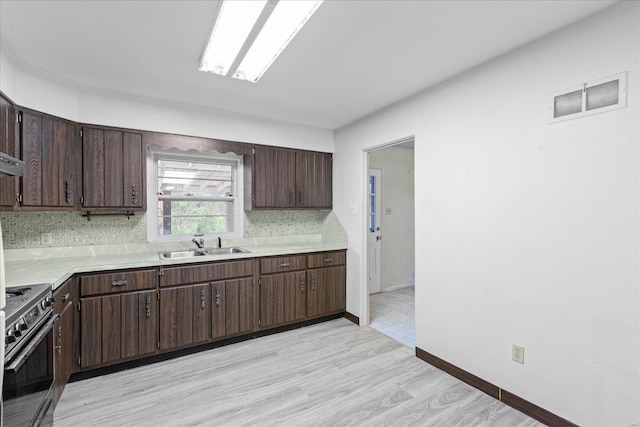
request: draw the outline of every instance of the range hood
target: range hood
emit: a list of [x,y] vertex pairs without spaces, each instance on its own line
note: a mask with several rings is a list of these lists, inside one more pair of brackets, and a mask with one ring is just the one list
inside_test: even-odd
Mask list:
[[25,168],[25,163],[22,161],[6,154],[0,152],[0,177],[5,176],[22,176],[24,172]]

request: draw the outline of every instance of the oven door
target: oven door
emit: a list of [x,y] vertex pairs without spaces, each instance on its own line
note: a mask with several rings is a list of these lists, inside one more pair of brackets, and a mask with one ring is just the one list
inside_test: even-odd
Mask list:
[[52,390],[54,371],[53,355],[54,335],[53,325],[57,317],[52,315],[32,338],[20,350],[14,357],[5,361],[2,397],[2,420],[4,426],[20,427],[43,426],[53,426]]

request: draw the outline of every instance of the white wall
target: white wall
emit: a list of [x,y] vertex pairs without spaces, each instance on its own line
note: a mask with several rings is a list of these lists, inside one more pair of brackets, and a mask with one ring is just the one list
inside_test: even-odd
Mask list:
[[18,105],[58,116],[78,122],[213,138],[252,143],[330,152],[334,151],[334,139],[332,130],[317,128],[216,110],[136,98],[120,93],[107,93],[79,88],[59,77],[50,75],[21,66],[5,46],[1,44],[0,59],[0,89]]
[[[639,61],[639,2],[622,2],[601,13],[476,68],[430,90],[337,131],[333,178],[342,185],[334,197],[334,209],[349,235],[347,310],[365,319],[365,186],[364,149],[415,134],[416,211],[421,216],[416,225],[416,342],[417,346],[560,416],[584,426],[627,426],[640,422],[640,302]],[[548,125],[548,93],[628,70],[628,108]],[[511,343],[525,346],[525,365],[510,361]],[[357,215],[348,215],[351,207],[357,207]]]
[[391,147],[370,152],[369,167],[381,169],[381,211],[379,215],[382,233],[381,248],[381,291],[387,291],[414,284],[415,261],[414,194],[414,155],[413,150]]
[[6,47],[0,39],[0,87],[4,94],[11,98],[15,97],[17,91],[16,84],[16,70],[14,64],[8,57],[8,52]]

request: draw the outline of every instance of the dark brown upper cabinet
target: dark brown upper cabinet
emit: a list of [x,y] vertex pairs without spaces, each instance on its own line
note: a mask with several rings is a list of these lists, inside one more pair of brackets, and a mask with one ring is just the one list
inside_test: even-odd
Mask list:
[[62,208],[75,209],[77,200],[78,138],[76,123],[30,110],[22,110],[18,112],[21,156],[26,165],[25,171],[20,180],[20,192],[18,199],[21,208],[31,208],[38,209],[47,208],[58,209]]
[[254,153],[253,180],[253,196],[252,203],[254,208],[295,208],[296,176],[295,178],[296,164],[296,158],[295,151],[291,150],[264,146],[257,146]]
[[[16,114],[15,107],[12,102],[0,93],[0,152],[7,154],[13,157],[20,157],[17,149],[16,126]],[[15,177],[0,177],[0,206],[5,207],[12,207],[16,205],[18,194],[18,182],[19,178]]]
[[328,153],[301,151],[296,151],[296,207],[301,208],[332,208],[332,155]]
[[251,189],[252,194],[250,206],[245,206],[246,209],[332,209],[332,157],[331,153],[312,152],[265,146],[256,146],[253,156],[253,163]]
[[82,210],[125,210],[136,211],[144,210],[146,206],[144,181],[145,165],[142,138],[142,133],[128,131],[84,126],[82,130],[82,153],[83,163],[82,173],[83,189]]

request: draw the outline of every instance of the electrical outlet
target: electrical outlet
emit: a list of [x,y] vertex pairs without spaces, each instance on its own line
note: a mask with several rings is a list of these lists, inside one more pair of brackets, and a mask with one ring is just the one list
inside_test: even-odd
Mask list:
[[523,364],[524,364],[524,347],[513,344],[512,347],[512,360],[518,363]]
[[53,234],[51,233],[41,233],[40,236],[40,241],[41,245],[52,245],[53,243]]

